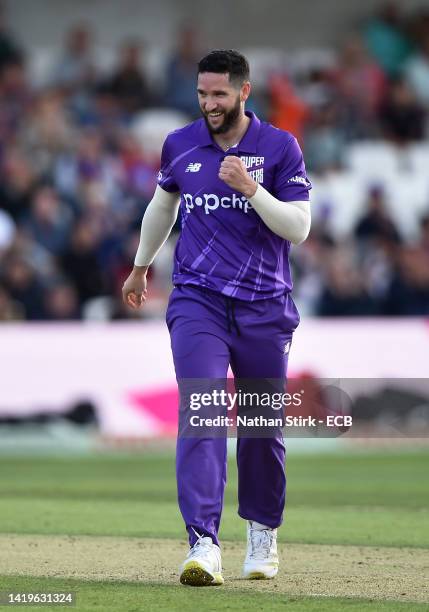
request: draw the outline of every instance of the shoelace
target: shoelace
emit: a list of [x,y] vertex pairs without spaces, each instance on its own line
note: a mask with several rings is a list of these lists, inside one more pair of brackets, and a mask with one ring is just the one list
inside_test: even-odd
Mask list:
[[189,552],[188,557],[193,557],[196,553],[198,556],[203,555],[209,554],[212,550],[212,546],[213,546],[212,542],[203,542],[204,535],[201,535],[193,529],[198,538],[197,540]]
[[267,530],[257,530],[250,528],[250,537],[251,549],[250,558],[260,560],[268,558],[270,553],[271,548],[274,536],[273,533]]

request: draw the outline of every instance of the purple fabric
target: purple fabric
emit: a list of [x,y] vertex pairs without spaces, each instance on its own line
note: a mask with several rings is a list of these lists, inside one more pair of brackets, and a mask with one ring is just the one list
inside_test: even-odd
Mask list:
[[[288,357],[285,348],[299,322],[299,315],[288,292],[272,300],[245,301],[227,297],[207,289],[190,285],[179,285],[172,291],[166,317],[171,337],[171,344],[178,383],[185,379],[226,379],[229,363],[236,378],[260,379],[265,378],[285,380]],[[179,437],[177,441],[176,466],[179,505],[189,536],[190,546],[194,544],[197,537],[193,530],[211,537],[219,545],[218,536],[226,477],[226,438],[199,438]],[[256,521],[274,528],[281,524],[285,502],[286,482],[284,466],[285,451],[281,428],[271,438],[239,438],[237,446],[239,514],[242,518]],[[228,324],[228,309],[233,306],[235,325]]]
[[181,234],[175,251],[173,283],[200,285],[239,299],[251,301],[280,296],[293,289],[288,257],[291,244],[272,232],[252,208],[248,200],[239,192],[233,192],[218,176],[220,163],[227,154],[241,157],[254,180],[287,205],[288,201],[308,200],[311,184],[307,178],[302,153],[296,140],[292,135],[258,119],[253,113],[247,113],[251,120],[247,131],[239,144],[225,152],[216,144],[202,119],[170,134],[164,144],[158,183],[165,191],[181,193]]

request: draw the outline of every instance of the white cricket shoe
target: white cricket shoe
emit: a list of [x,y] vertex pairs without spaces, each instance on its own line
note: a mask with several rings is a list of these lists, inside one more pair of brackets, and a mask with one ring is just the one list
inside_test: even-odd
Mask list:
[[247,579],[270,579],[275,577],[278,571],[279,561],[277,551],[277,529],[272,529],[255,521],[248,521],[247,526],[247,552],[243,568],[243,577]]
[[212,586],[224,584],[224,580],[222,576],[221,555],[219,546],[213,543],[211,537],[204,537],[197,534],[199,536],[197,541],[190,550],[184,562],[181,567],[180,582],[183,584],[193,586]]

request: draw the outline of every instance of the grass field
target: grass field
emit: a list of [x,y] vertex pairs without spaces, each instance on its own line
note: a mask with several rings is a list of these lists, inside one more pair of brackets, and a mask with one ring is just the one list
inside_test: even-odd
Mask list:
[[178,566],[186,552],[186,538],[177,506],[173,456],[164,454],[115,455],[74,458],[0,458],[0,590],[26,591],[69,590],[77,593],[77,610],[233,610],[429,610],[429,453],[421,451],[394,453],[385,451],[368,454],[290,455],[287,462],[288,494],[285,522],[279,532],[281,570],[275,581],[249,582],[240,579],[240,568],[244,554],[245,524],[236,514],[236,469],[231,460],[221,532],[225,585],[217,588],[194,589],[178,584]]

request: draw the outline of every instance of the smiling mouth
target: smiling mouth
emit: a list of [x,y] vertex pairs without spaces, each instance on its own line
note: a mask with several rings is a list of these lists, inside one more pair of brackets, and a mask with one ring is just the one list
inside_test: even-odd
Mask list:
[[208,113],[208,117],[213,118],[218,118],[222,116],[224,114],[221,112],[217,112],[219,113]]

